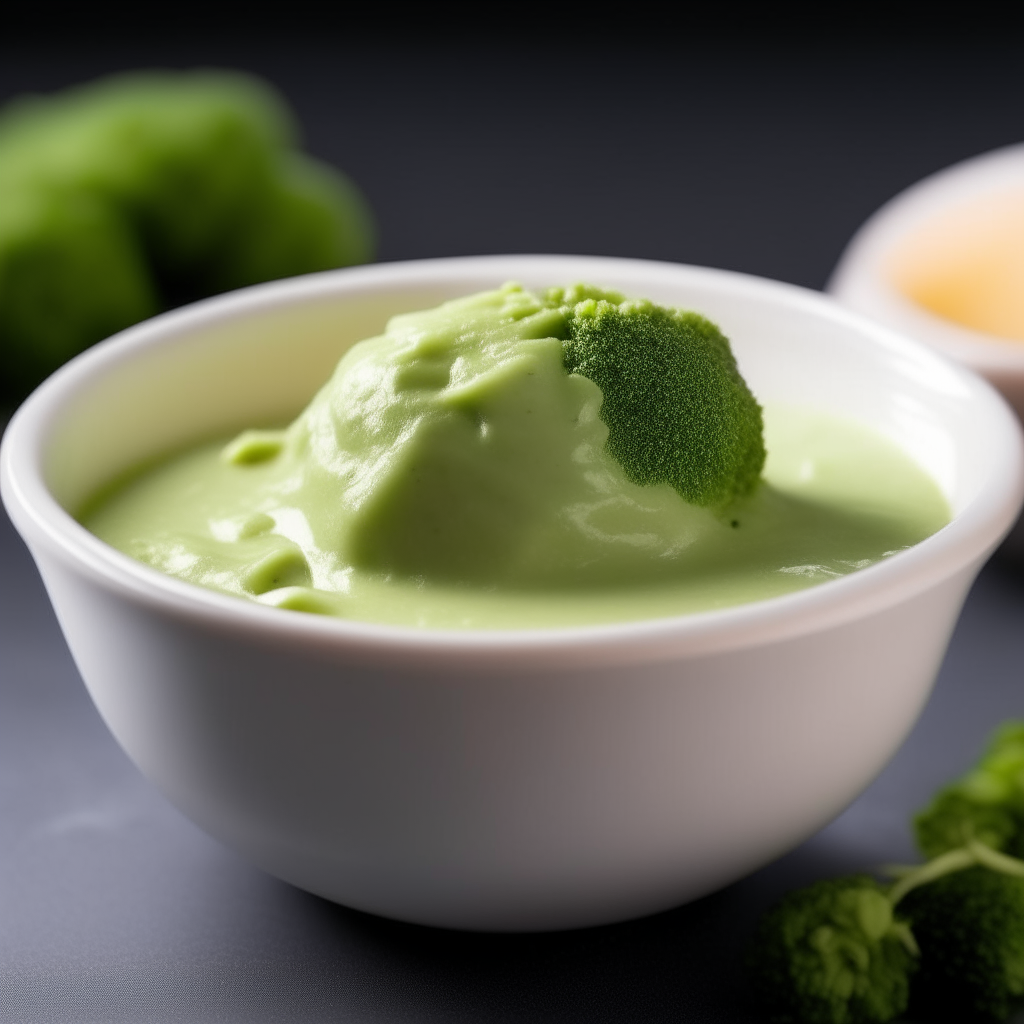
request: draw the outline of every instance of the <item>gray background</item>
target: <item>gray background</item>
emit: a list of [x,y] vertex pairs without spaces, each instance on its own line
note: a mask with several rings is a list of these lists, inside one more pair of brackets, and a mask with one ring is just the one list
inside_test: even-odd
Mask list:
[[[200,833],[149,787],[109,737],[84,693],[26,550],[3,518],[0,540],[0,1020],[15,1022],[251,1022],[406,1021],[697,1022],[758,1020],[743,1000],[736,959],[757,912],[788,887],[822,876],[913,856],[906,821],[935,788],[967,765],[994,723],[1023,713],[1024,576],[999,559],[986,569],[972,593],[925,714],[889,767],[847,812],[802,847],[757,874],[696,904],[642,921],[573,933],[516,937],[463,935],[392,923],[334,906],[261,874]],[[27,90],[48,90],[125,67],[210,65],[248,68],[272,79],[296,106],[311,151],[346,168],[365,189],[380,218],[382,259],[495,252],[567,252],[649,257],[715,265],[821,288],[849,235],[875,207],[912,181],[953,161],[1024,138],[1024,51],[986,39],[836,45],[823,38],[686,36],[663,48],[595,35],[512,49],[484,37],[324,34],[275,39],[88,39],[46,45],[28,36],[0,43],[0,100]]]

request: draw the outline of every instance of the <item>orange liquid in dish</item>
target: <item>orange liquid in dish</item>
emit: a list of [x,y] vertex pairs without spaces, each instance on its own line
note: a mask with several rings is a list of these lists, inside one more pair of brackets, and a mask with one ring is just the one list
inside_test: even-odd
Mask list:
[[903,294],[932,313],[966,327],[1001,338],[1024,341],[1024,187],[982,197],[955,207],[909,237],[895,254],[889,269],[894,283]]

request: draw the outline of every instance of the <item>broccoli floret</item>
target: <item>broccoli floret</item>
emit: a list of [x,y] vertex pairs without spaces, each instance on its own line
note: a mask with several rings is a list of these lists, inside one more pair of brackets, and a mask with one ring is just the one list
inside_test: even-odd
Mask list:
[[90,344],[159,311],[159,301],[137,239],[114,210],[89,195],[71,195],[38,190],[10,191],[0,197],[0,391],[11,397],[24,393],[47,374]]
[[1024,879],[979,866],[940,879],[909,894],[900,907],[909,919],[921,951],[920,973],[913,981],[910,1004],[915,1015],[927,1020],[1002,1020],[1009,1014],[1013,1004],[1024,992]]
[[750,493],[757,486],[765,459],[761,409],[740,375],[728,341],[715,325],[697,314],[663,308],[644,300],[621,301],[621,296],[578,287],[561,297],[576,301],[568,311],[568,336],[563,343],[566,370],[586,376],[599,386],[604,397],[600,415],[609,430],[607,446],[632,482],[642,485],[667,482],[690,504],[721,508]]
[[217,292],[277,278],[366,262],[373,257],[373,228],[367,208],[356,188],[349,180],[323,164],[296,153],[281,160],[276,182],[259,202],[252,205],[246,222],[239,225],[222,247],[208,271],[207,290]]
[[1024,852],[1021,848],[1024,837],[1024,816],[1019,809],[1001,802],[987,803],[961,791],[955,785],[939,793],[926,810],[916,817],[914,823],[915,835],[919,849],[927,856],[935,856],[954,848],[973,838],[997,850],[1005,851],[1017,856]]
[[993,735],[983,756],[975,768],[962,778],[938,793],[928,808],[916,816],[914,824],[918,846],[926,856],[933,857],[973,839],[1016,856],[1024,856],[1024,723],[1013,721],[1004,724]]
[[908,1003],[910,976],[916,965],[915,944],[905,923],[894,916],[891,902],[879,884],[865,875],[823,881],[789,894],[761,919],[747,962],[755,997],[773,1022],[780,1024],[865,1024],[889,1021],[904,1011]]
[[[893,869],[900,879],[887,889],[865,875],[823,881],[789,894],[762,918],[748,954],[748,969],[758,1001],[776,1024],[853,1024],[890,1021],[908,1006],[908,992],[919,1002],[941,1006],[942,997],[930,995],[933,979],[941,976],[949,991],[959,993],[960,1005],[980,1014],[1009,1005],[1024,982],[1024,864],[973,840],[920,866]],[[946,884],[959,873],[981,878],[981,874],[1008,881]],[[975,894],[964,901],[943,897],[933,903],[927,894],[937,886],[939,892]],[[989,923],[988,916],[999,893],[1014,895]],[[920,958],[930,966],[922,981],[912,980]],[[921,942],[920,926],[928,928],[929,943]],[[945,978],[948,969],[963,977]]]
[[[797,1024],[890,1020],[907,1006],[896,980],[910,978],[910,1004],[916,1018],[964,1021],[1003,1020],[1024,993],[1024,861],[1003,851],[1019,851],[1024,833],[1024,722],[1008,722],[997,730],[977,767],[956,783],[943,790],[915,822],[919,845],[934,857],[922,866],[892,869],[898,880],[887,890],[859,877],[820,883],[789,895],[762,919],[748,958],[757,994],[774,1021]],[[850,920],[848,905],[872,890],[889,906],[892,922],[882,939],[868,945]],[[835,928],[838,920],[847,922],[840,932],[842,959],[831,959],[821,954],[821,927]],[[920,967],[907,957],[918,950]],[[865,994],[874,994],[869,1007]]]
[[[272,90],[247,76],[205,72],[177,74],[136,74],[104,80],[51,97],[22,98],[0,115],[0,307],[0,330],[0,390],[15,398],[70,356],[108,334],[163,309],[233,287],[364,261],[372,255],[372,231],[365,201],[346,177],[293,151],[295,132],[288,110]],[[83,229],[82,207],[100,226],[94,231]]]

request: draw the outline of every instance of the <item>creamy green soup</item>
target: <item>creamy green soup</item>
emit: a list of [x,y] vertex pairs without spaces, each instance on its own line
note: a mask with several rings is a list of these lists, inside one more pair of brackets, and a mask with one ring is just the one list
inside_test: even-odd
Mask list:
[[[384,335],[355,345],[305,411],[285,430],[251,431],[172,456],[97,496],[81,514],[82,523],[112,546],[170,575],[209,588],[277,607],[379,623],[465,629],[550,627],[661,617],[734,605],[799,590],[870,565],[927,537],[948,522],[949,510],[935,482],[893,443],[862,425],[807,408],[764,409],[764,445],[768,454],[761,482],[723,501],[693,504],[670,482],[637,482],[637,472],[611,451],[602,390],[594,381],[565,367],[566,310],[593,316],[594,292],[537,296],[509,286],[391,320]],[[742,466],[750,467],[749,408],[760,411],[737,375],[747,403]],[[626,317],[648,308],[609,296],[598,301]],[[723,382],[730,388],[731,354],[725,353]]]

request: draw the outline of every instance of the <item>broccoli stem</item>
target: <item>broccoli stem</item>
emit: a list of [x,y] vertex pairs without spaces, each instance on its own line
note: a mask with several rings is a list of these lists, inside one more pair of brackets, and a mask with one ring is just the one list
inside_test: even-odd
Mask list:
[[1020,877],[1024,877],[1024,861],[999,852],[976,840],[970,840],[964,846],[941,855],[921,866],[907,869],[901,866],[888,869],[889,874],[897,873],[900,877],[887,894],[893,908],[913,889],[955,872],[974,866],[981,865],[1004,874]]
[[1024,861],[998,851],[974,839],[969,845],[974,851],[979,863],[1001,873],[1024,878]]

